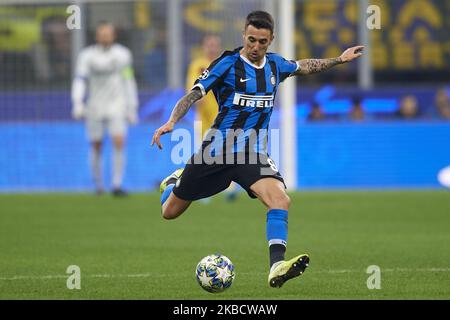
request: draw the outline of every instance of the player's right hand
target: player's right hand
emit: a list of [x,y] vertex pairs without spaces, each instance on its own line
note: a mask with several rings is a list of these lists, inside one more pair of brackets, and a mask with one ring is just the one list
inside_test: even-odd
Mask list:
[[174,125],[174,123],[170,122],[168,122],[156,130],[154,134],[152,139],[151,146],[152,146],[156,143],[159,149],[162,149],[162,145],[160,141],[160,136],[166,134],[166,133],[170,133],[173,129]]
[[85,116],[85,108],[83,104],[75,104],[72,110],[72,116],[75,120],[79,120]]
[[134,125],[138,123],[138,116],[136,112],[132,111],[131,111],[127,113],[127,118],[128,122],[132,125]]

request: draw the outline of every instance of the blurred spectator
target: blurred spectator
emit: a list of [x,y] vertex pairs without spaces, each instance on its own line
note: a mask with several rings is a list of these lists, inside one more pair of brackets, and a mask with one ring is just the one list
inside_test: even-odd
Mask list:
[[168,53],[167,48],[167,43],[165,30],[157,30],[150,45],[149,44],[150,48],[145,56],[145,65],[144,70],[145,78],[150,87],[155,90],[161,90],[168,85],[167,70],[167,57]]
[[352,107],[349,114],[349,119],[353,121],[360,121],[364,120],[366,116],[365,114],[362,106],[361,99],[357,97],[355,97],[352,102]]
[[418,102],[415,96],[411,95],[410,95],[403,97],[400,102],[400,106],[399,109],[396,114],[397,117],[403,119],[416,119],[420,116],[419,111]]
[[[186,80],[186,91],[189,92],[192,88],[196,80],[201,76],[214,60],[220,56],[222,50],[221,45],[221,39],[215,35],[205,35],[202,41],[202,55],[192,60],[189,65]],[[213,124],[219,109],[216,100],[212,91],[209,92],[209,93],[195,104],[196,117],[198,121],[201,121],[202,128],[201,133],[201,138],[205,137],[205,134]]]
[[0,59],[0,87],[11,87],[15,89],[19,87],[28,83],[34,83],[35,79],[35,67],[30,56],[29,52],[9,51],[1,52]]
[[442,88],[437,91],[435,99],[435,106],[436,108],[434,113],[435,113],[436,118],[445,119],[450,120],[450,98],[446,89]]
[[307,117],[307,120],[310,121],[318,121],[323,120],[325,119],[325,115],[319,103],[315,102],[313,102],[310,112]]
[[45,41],[48,49],[49,59],[51,67],[51,75],[53,80],[69,79],[71,74],[70,65],[71,49],[70,38],[71,34],[66,25],[66,19],[63,17],[56,17],[45,22],[42,27]]

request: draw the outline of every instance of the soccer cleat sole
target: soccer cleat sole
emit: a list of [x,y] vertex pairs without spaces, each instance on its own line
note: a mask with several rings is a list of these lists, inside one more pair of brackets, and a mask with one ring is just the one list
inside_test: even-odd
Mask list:
[[293,263],[290,269],[283,275],[275,277],[274,278],[270,280],[270,286],[276,288],[281,288],[282,286],[285,282],[302,274],[308,266],[309,264],[309,257],[305,255],[306,256],[301,256],[297,261]]

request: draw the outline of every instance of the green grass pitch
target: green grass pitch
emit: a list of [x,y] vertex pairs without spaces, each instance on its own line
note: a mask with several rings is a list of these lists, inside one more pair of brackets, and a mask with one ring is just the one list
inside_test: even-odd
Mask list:
[[[107,195],[99,197],[89,194],[0,195],[0,299],[274,299],[450,299],[450,191],[442,191],[304,192],[291,194],[292,202],[289,218],[289,232],[287,258],[306,252],[311,256],[310,266],[302,276],[288,282],[280,289],[270,288],[267,283],[268,267],[268,250],[265,235],[265,208],[256,200],[252,200],[243,193],[235,203],[227,203],[221,195],[214,197],[210,204],[194,203],[184,215],[174,221],[166,221],[161,218],[158,193],[134,194],[125,199],[116,199]],[[220,294],[211,294],[201,289],[196,282],[194,272],[197,263],[202,257],[217,251],[229,257],[235,265],[236,277],[231,288]],[[81,290],[69,290],[66,286],[68,275],[65,271],[70,264],[81,268]],[[381,289],[368,289],[367,280],[370,275],[366,272],[369,265],[378,265],[381,271]]]

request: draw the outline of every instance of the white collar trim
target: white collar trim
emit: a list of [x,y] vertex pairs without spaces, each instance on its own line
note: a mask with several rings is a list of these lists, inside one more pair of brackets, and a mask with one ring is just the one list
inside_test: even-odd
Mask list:
[[252,66],[257,69],[261,69],[264,68],[264,67],[266,63],[266,56],[264,56],[262,65],[260,66],[258,66],[249,61],[245,56],[241,55],[240,56],[244,61]]

